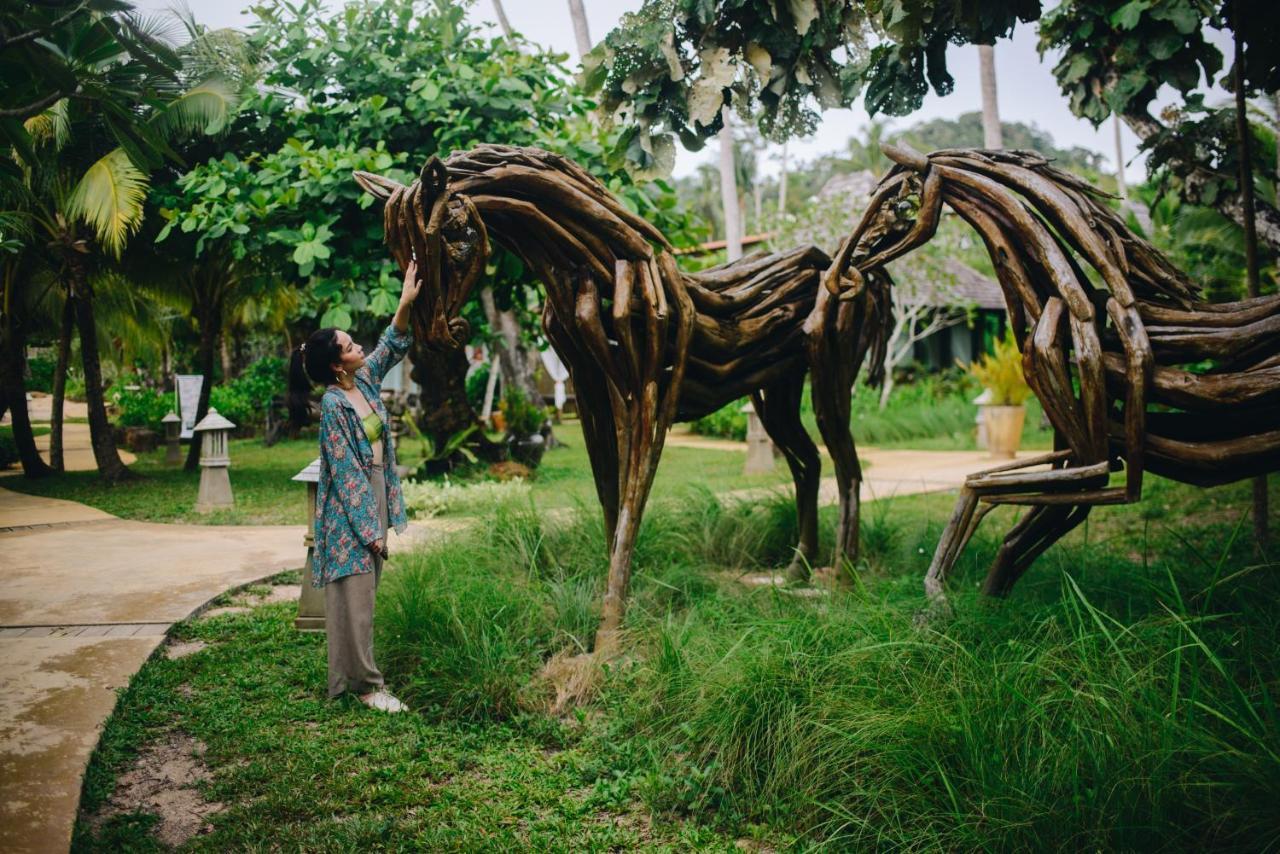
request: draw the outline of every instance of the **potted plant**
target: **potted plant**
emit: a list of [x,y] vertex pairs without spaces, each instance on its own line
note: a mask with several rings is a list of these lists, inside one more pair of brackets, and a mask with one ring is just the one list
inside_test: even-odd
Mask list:
[[1019,448],[1025,416],[1025,402],[1031,393],[1023,375],[1021,354],[1010,330],[1003,338],[996,340],[993,353],[983,355],[969,366],[969,371],[990,394],[990,401],[982,409],[989,451],[993,458],[1014,458]]
[[499,408],[504,417],[507,432],[506,439],[511,459],[533,468],[537,467],[546,449],[546,437],[543,431],[548,419],[546,409],[528,400],[522,391],[512,388],[505,393]]

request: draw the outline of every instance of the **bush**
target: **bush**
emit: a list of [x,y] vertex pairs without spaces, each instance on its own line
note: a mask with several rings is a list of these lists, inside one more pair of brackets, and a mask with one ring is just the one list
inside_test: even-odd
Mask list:
[[1020,406],[1032,395],[1023,375],[1022,358],[1013,331],[1009,329],[1004,337],[994,342],[994,353],[984,354],[970,365],[969,372],[994,396],[990,404],[1000,406]]
[[173,397],[148,386],[142,386],[136,389],[127,389],[125,385],[136,384],[139,378],[131,376],[121,376],[111,387],[107,394],[108,401],[117,409],[116,422],[121,427],[145,427],[163,433],[162,419],[173,407]]
[[692,431],[697,434],[740,441],[745,441],[748,427],[748,416],[741,411],[746,399],[744,398],[733,402],[710,414],[690,423]]
[[77,372],[73,372],[69,370],[64,395],[66,400],[81,402],[86,401],[86,390],[83,375]]
[[465,394],[470,405],[476,412],[480,412],[483,406],[484,397],[491,370],[490,365],[486,363],[479,366],[465,378]]
[[20,458],[17,450],[16,443],[11,433],[6,430],[0,433],[0,469],[6,469],[18,462]]
[[219,414],[233,422],[239,428],[249,428],[263,420],[263,413],[255,408],[254,404],[247,391],[234,383],[225,385],[215,385],[210,389],[209,408],[216,409]]
[[421,519],[447,515],[464,515],[491,512],[498,507],[516,503],[527,504],[531,493],[530,487],[520,479],[501,482],[495,481],[482,481],[466,484],[459,484],[446,477],[442,480],[404,481],[402,485],[406,511],[410,517]]
[[537,403],[528,400],[521,390],[509,387],[505,392],[500,407],[505,417],[508,432],[516,436],[528,436],[539,432],[548,418],[547,410]]
[[30,377],[26,384],[28,391],[38,391],[52,393],[54,375],[56,368],[56,359],[48,356],[37,356],[27,360],[27,365]]

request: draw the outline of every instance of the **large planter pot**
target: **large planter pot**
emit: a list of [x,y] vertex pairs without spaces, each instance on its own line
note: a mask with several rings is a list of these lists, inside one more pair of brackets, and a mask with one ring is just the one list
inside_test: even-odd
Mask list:
[[988,446],[992,458],[1013,459],[1019,449],[1025,416],[1025,405],[1010,406],[988,405],[984,409],[984,416]]
[[509,455],[511,459],[533,469],[538,467],[546,449],[546,441],[543,435],[536,433],[531,435],[519,436],[512,435],[508,439]]

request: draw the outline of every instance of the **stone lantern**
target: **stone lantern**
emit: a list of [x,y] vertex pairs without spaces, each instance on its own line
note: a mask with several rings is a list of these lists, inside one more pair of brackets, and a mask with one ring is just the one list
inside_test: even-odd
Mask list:
[[166,465],[174,465],[181,462],[180,435],[181,419],[171,410],[162,420],[166,445],[166,454],[165,461]]
[[994,399],[994,395],[991,390],[985,389],[971,401],[977,406],[976,423],[976,447],[981,450],[986,450],[988,446],[988,439],[985,415],[985,410],[987,406],[991,405]]
[[748,424],[746,440],[748,448],[743,473],[748,475],[771,472],[774,470],[774,449],[773,444],[751,402],[749,400],[740,411],[747,414]]
[[323,590],[313,586],[314,540],[314,526],[318,483],[321,461],[318,457],[291,479],[295,481],[307,483],[308,496],[308,516],[304,539],[306,550],[306,559],[302,573],[298,614],[294,622],[295,628],[300,631],[309,632],[325,632],[325,598]]
[[236,425],[217,413],[216,409],[210,408],[207,415],[192,430],[202,442],[199,463],[202,470],[196,505],[196,512],[205,513],[234,506],[234,500],[229,479],[229,433]]

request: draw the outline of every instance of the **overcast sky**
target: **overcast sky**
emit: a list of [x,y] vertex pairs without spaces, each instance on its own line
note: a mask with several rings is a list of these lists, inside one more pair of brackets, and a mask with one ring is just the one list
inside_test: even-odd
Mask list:
[[[1089,122],[1073,117],[1052,76],[1053,57],[1039,58],[1034,27],[1022,26],[996,47],[999,110],[1003,120],[1032,123],[1049,132],[1060,147],[1076,145],[1102,153],[1106,163],[1115,168],[1114,128],[1108,123],[1095,130]],[[571,55],[576,66],[576,51],[567,0],[508,0],[504,5],[512,26],[533,41]],[[951,47],[948,51],[948,67],[955,79],[954,93],[944,98],[929,93],[920,111],[908,118],[893,120],[896,127],[934,118],[949,118],[981,108],[976,47]],[[827,111],[814,137],[789,143],[790,158],[806,159],[842,148],[844,141],[869,121],[864,109]],[[253,0],[191,0],[198,20],[212,27],[246,28],[252,19],[244,12]],[[596,42],[618,23],[622,15],[639,8],[642,0],[584,0],[592,39]],[[695,170],[698,163],[715,159],[716,147],[713,143],[696,154],[679,149],[674,174],[686,175]],[[1125,171],[1131,180],[1141,180],[1146,172],[1140,160],[1134,159],[1137,140],[1127,128],[1122,129],[1122,144],[1128,163]],[[471,16],[475,23],[496,27],[492,0],[477,0]],[[133,0],[139,8],[158,11],[171,7],[174,0]],[[1162,102],[1172,102],[1177,95],[1165,86]],[[1214,89],[1209,100],[1228,97],[1224,91]],[[327,5],[335,8],[341,3],[330,0]],[[776,157],[780,146],[770,149]],[[766,173],[774,169],[766,163]]]

